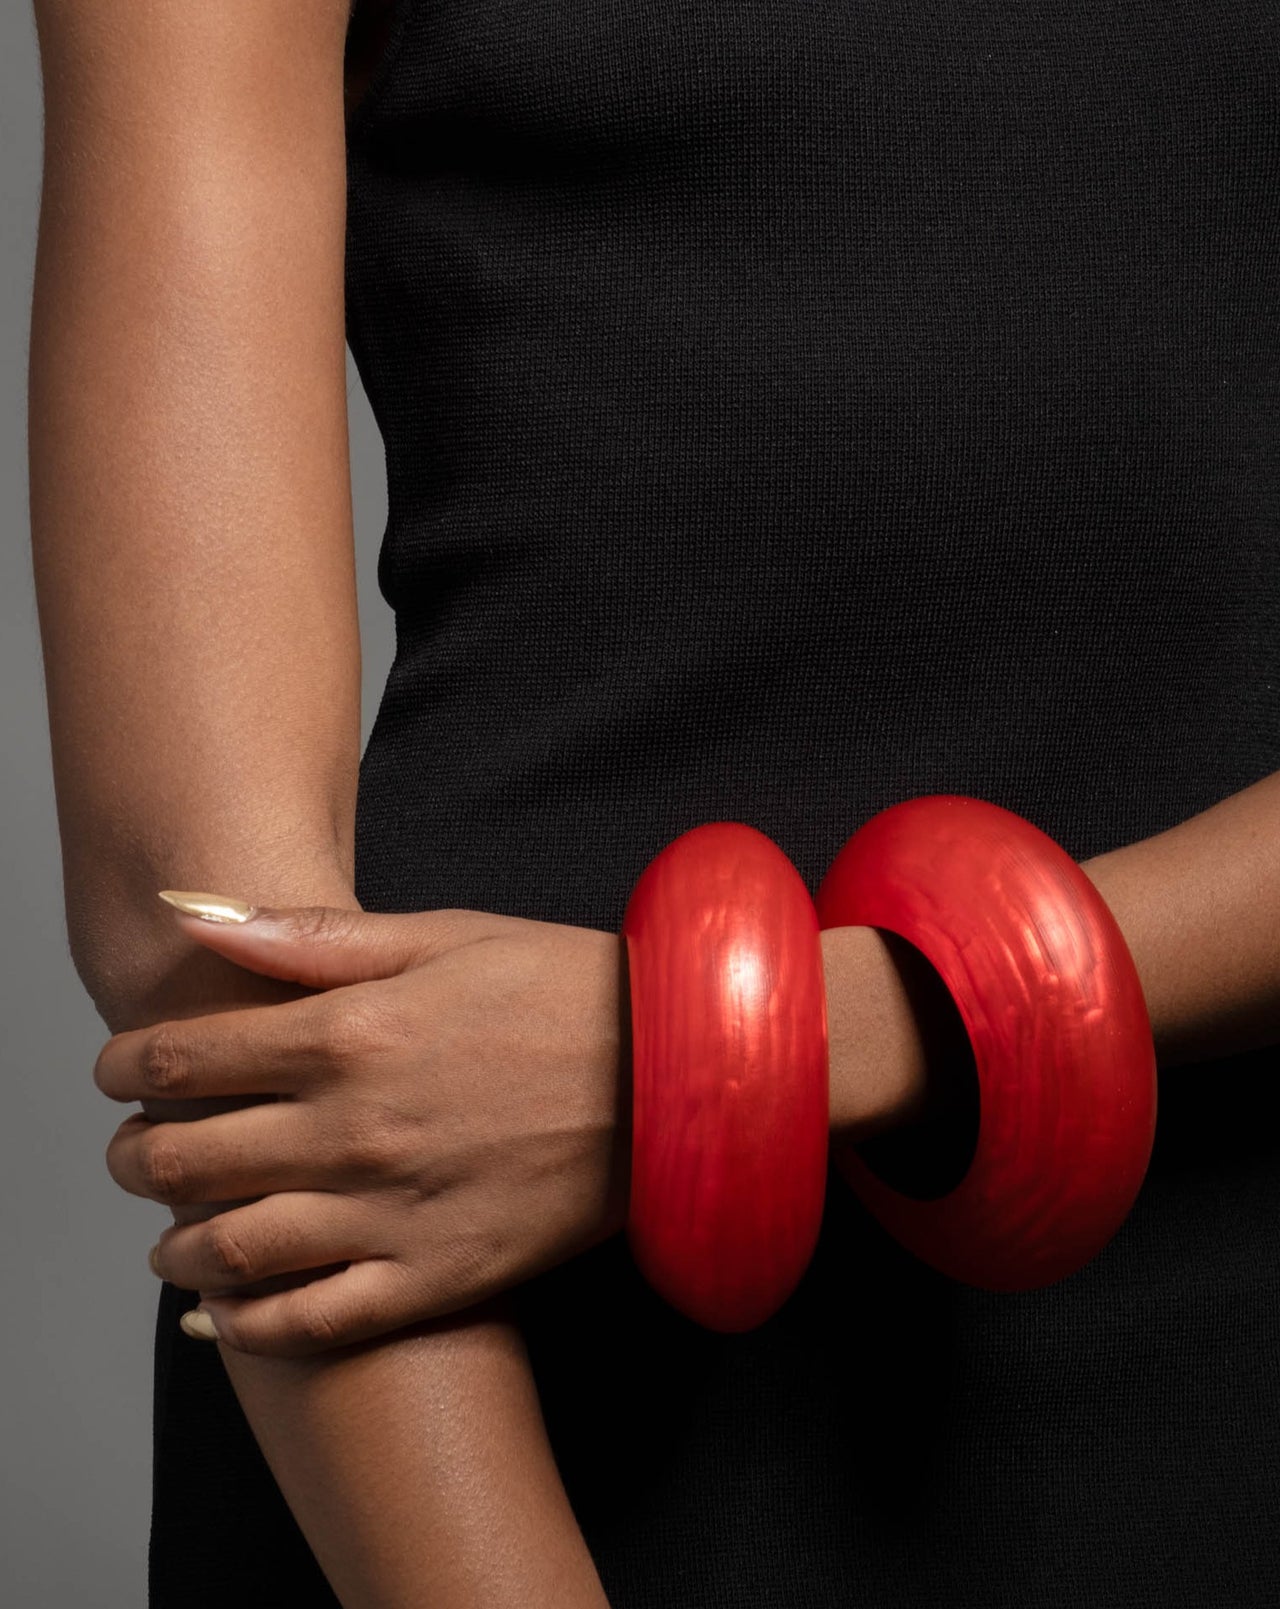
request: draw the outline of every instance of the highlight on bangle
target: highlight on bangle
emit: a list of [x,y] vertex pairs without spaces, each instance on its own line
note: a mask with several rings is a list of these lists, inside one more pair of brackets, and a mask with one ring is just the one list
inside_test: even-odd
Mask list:
[[[1018,814],[985,800],[943,793],[906,799],[872,816],[842,845],[812,898],[794,864],[770,837],[743,822],[711,822],[680,834],[649,862],[633,888],[623,919],[631,997],[633,1111],[631,1188],[626,1235],[636,1265],[655,1292],[707,1329],[741,1333],[769,1319],[799,1284],[815,1250],[823,1213],[829,1157],[871,1215],[908,1251],[946,1277],[991,1292],[1023,1292],[1058,1282],[1081,1268],[1104,1248],[1130,1213],[1147,1171],[1155,1136],[1157,1073],[1151,1026],[1136,968],[1115,918],[1085,872],[1052,838]],[[829,1150],[829,1057],[821,931],[854,924],[890,930],[913,944],[934,967],[956,1004],[972,1047],[980,1100],[976,1146],[964,1178],[944,1195],[922,1200],[893,1188],[850,1149]]]

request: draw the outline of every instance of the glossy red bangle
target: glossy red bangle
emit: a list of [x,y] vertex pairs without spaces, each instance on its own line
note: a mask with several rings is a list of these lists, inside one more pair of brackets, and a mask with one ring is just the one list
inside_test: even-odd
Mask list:
[[963,1283],[994,1291],[1026,1290],[1054,1283],[1088,1263],[1114,1235],[1134,1203],[1150,1160],[1156,1119],[1156,1060],[1148,1012],[1134,963],[1115,919],[1086,874],[1053,839],[1022,817],[989,802],[952,794],[905,799],[868,820],[837,854],[815,898],[821,927],[863,925],[891,930],[909,941],[932,963],[954,998],[972,1043],[979,1086],[979,1131],[971,1164],[961,1183],[940,1199],[922,1200],[895,1191],[850,1150],[836,1148],[832,1160],[887,1232],[929,1265]]
[[679,1311],[708,1328],[727,1332],[751,1329],[776,1311],[799,1282],[816,1245],[825,1200],[829,1123],[827,1023],[821,940],[813,901],[793,863],[770,838],[746,824],[719,822],[695,827],[671,842],[650,862],[633,889],[623,920],[631,993],[633,1093],[632,1165],[627,1236],[635,1263],[654,1288]]

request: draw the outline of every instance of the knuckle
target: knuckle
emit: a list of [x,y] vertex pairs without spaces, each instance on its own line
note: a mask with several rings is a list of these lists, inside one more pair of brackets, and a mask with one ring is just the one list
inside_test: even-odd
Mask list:
[[359,1000],[357,991],[345,992],[330,995],[327,1001],[322,1024],[323,1047],[330,1059],[342,1063],[349,1062],[364,1053],[369,1025],[367,1007]]
[[504,1278],[511,1260],[511,1249],[506,1236],[496,1227],[482,1226],[460,1247],[453,1269],[458,1288],[470,1298],[473,1293],[486,1294]]
[[309,1296],[299,1303],[298,1324],[299,1335],[308,1343],[320,1347],[339,1344],[341,1339],[340,1331],[325,1297]]
[[141,1146],[139,1162],[141,1179],[147,1195],[161,1202],[177,1201],[182,1197],[186,1184],[186,1169],[176,1145],[167,1138],[144,1138]]
[[298,909],[293,915],[292,924],[295,937],[306,942],[325,944],[343,943],[350,938],[353,927],[352,917],[341,908],[317,906]]
[[386,1126],[366,1116],[348,1131],[343,1146],[347,1166],[357,1176],[362,1176],[381,1173],[389,1159],[390,1146]]
[[182,1050],[171,1025],[166,1023],[157,1026],[149,1033],[140,1051],[139,1063],[142,1086],[151,1094],[173,1096],[181,1093],[189,1082],[189,1060]]
[[346,1064],[373,1058],[392,1049],[404,1040],[399,1010],[367,986],[359,986],[347,991],[337,991],[330,1000],[325,1015],[324,1034],[327,1053],[335,1061]]
[[252,1280],[256,1265],[238,1230],[223,1220],[215,1219],[210,1222],[208,1230],[208,1253],[210,1264],[217,1274],[232,1282],[244,1282]]

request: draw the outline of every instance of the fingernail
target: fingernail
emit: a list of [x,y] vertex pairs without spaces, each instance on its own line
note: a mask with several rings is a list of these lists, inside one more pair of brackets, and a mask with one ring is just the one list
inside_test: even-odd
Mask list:
[[211,893],[167,890],[160,890],[159,897],[181,911],[212,922],[229,923],[241,923],[253,918],[257,908],[251,904],[234,897]]
[[200,1309],[194,1309],[183,1313],[180,1318],[180,1327],[188,1336],[216,1341],[219,1337],[210,1314]]
[[148,1255],[148,1261],[153,1272],[158,1277],[163,1279],[163,1275],[157,1263],[157,1255],[159,1248],[159,1243],[157,1243],[150,1248]]

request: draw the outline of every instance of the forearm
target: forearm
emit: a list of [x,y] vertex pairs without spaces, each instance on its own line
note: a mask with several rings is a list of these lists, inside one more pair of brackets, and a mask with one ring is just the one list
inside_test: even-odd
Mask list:
[[[345,1609],[473,1609],[477,1606],[602,1605],[606,1602],[551,1458],[520,1334],[497,1303],[482,1318],[462,1314],[442,1330],[392,1336],[349,1357],[274,1361],[219,1348],[233,1388],[287,1502]],[[300,767],[296,799],[278,786],[265,807],[250,786],[228,798],[218,782],[224,754],[212,739],[170,759],[127,704],[99,696],[96,716],[119,735],[120,754],[55,738],[66,818],[76,825],[75,853],[64,854],[64,877],[79,972],[110,1030],[297,997],[309,990],[250,973],[183,939],[156,889],[193,886],[246,890],[265,903],[356,906],[345,857],[333,855],[324,808],[315,806],[316,773]],[[99,596],[97,640],[129,653],[139,611]],[[249,721],[222,729],[240,767],[271,764],[269,733]],[[67,706],[112,677],[69,672],[63,662],[54,733],[74,728]],[[200,732],[200,711],[177,694],[147,712],[161,731]],[[193,649],[185,627],[152,621],[148,639],[157,663],[179,661]],[[155,1100],[142,1106],[156,1120],[201,1117],[204,1105]],[[121,807],[115,773],[131,749],[132,807]],[[289,867],[276,823],[281,819],[313,825],[292,834]],[[242,620],[255,614],[244,589],[236,605]]]
[[[1083,869],[1109,906],[1133,955],[1150,1015],[1159,1067],[1174,1066],[1280,1043],[1280,773],[1275,773],[1168,830],[1081,862]],[[936,976],[911,947],[868,926],[827,930],[823,935],[830,1023],[833,1133],[854,1141],[913,1120],[947,1098],[947,1066],[956,1058],[957,1017]]]
[[1190,1063],[1280,1043],[1280,772],[1276,772],[1166,831],[1083,862],[1084,869],[1116,917],[1137,966],[1152,1023],[1158,1062],[1163,1067]]
[[[607,1602],[553,1462],[520,1331],[503,1299],[368,1343],[306,1359],[272,1359],[218,1347],[238,1400],[284,1496],[344,1609],[607,1609]],[[139,997],[119,1010],[113,1029],[155,1021],[154,1003],[163,998],[166,1018],[234,1008],[248,999],[292,998],[311,992],[222,963],[190,989],[196,963],[168,939],[173,961]],[[237,866],[222,861],[215,883],[289,903],[356,907],[354,897],[333,877],[257,878],[243,869],[254,860],[251,821],[243,814],[247,847]],[[148,1101],[143,1108],[158,1119],[202,1115],[205,1103]],[[180,880],[155,872],[156,887]]]
[[269,1465],[344,1609],[608,1609],[604,1593],[568,1503],[549,1446],[523,1342],[504,1298],[415,1328],[388,1339],[303,1360],[254,1357],[218,1346]]

